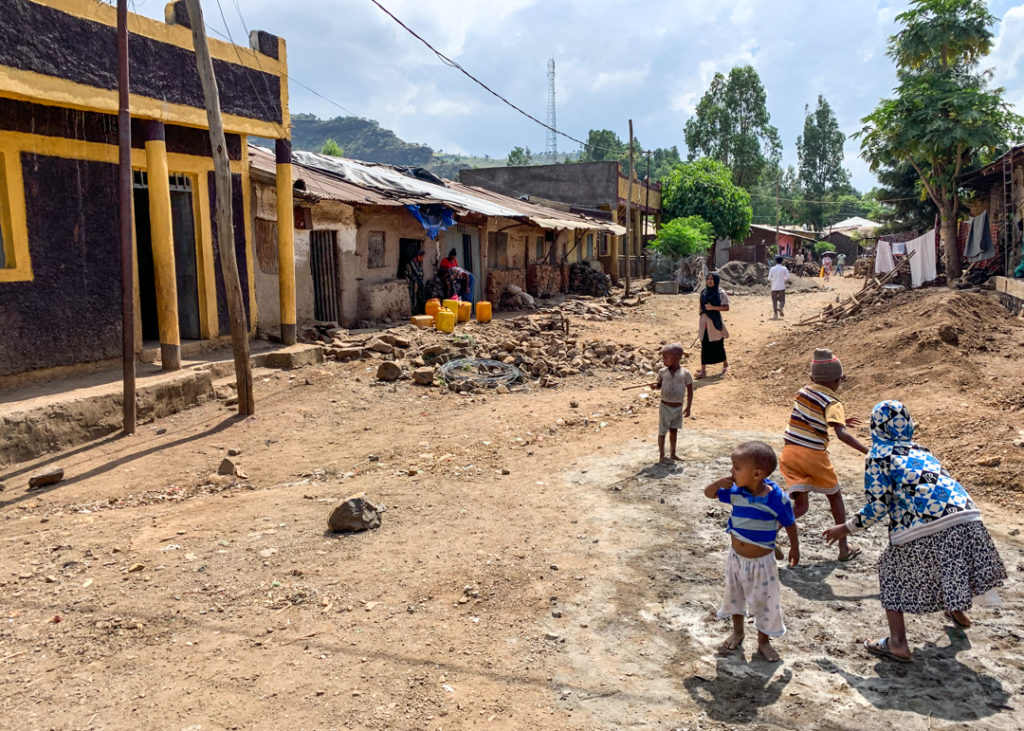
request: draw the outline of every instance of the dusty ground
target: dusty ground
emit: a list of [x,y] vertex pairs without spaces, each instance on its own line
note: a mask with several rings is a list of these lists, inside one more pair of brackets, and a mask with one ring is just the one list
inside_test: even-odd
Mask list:
[[[795,330],[790,323],[835,298],[835,291],[791,296],[787,321],[771,321],[767,296],[735,297],[728,317],[733,374],[701,382],[679,448],[686,460],[677,469],[655,466],[656,410],[622,375],[607,370],[551,388],[473,397],[409,384],[377,386],[367,364],[336,364],[270,377],[257,383],[257,417],[241,421],[213,402],[146,427],[129,439],[110,438],[47,460],[2,468],[0,583],[4,595],[0,651],[3,727],[68,729],[579,728],[864,728],[1019,727],[1024,725],[1020,574],[1024,567],[1020,513],[1003,509],[1019,498],[1019,455],[1011,444],[1020,415],[1019,327],[999,313],[983,352],[968,344],[929,361],[920,351],[899,349],[885,318],[907,327],[950,304],[944,291],[912,296],[857,323],[814,335]],[[742,655],[715,656],[727,624],[713,617],[722,586],[725,511],[699,493],[704,485],[724,472],[732,444],[756,436],[779,445],[793,389],[815,342],[829,342],[850,364],[848,411],[864,416],[876,399],[904,394],[923,424],[922,441],[971,476],[1011,576],[1001,608],[979,610],[967,636],[933,615],[909,621],[916,664],[898,667],[869,658],[857,642],[884,634],[873,565],[886,540],[881,529],[860,537],[863,559],[841,565],[816,536],[829,521],[822,501],[802,521],[802,565],[781,570],[788,635],[777,644],[785,662],[773,666],[755,658],[750,640]],[[658,297],[614,322],[579,324],[592,336],[655,346],[664,339],[693,340],[695,297]],[[380,530],[344,537],[325,534],[327,515],[339,498],[362,490],[388,507]],[[832,449],[852,510],[859,506],[859,455],[839,444]],[[47,462],[63,465],[68,479],[48,492],[26,493],[27,475]],[[229,448],[239,448],[244,480],[210,477]],[[952,363],[959,377],[927,379],[925,365],[943,372]],[[1002,459],[981,473],[974,454]],[[837,280],[842,293],[861,282]]]

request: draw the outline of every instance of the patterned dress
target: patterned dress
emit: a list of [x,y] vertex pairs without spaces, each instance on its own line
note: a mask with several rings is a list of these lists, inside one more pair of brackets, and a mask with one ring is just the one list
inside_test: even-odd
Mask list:
[[929,451],[912,441],[914,425],[908,410],[899,401],[884,401],[874,407],[871,424],[872,446],[866,459],[865,481],[866,505],[846,525],[853,532],[864,530],[884,519],[888,519],[890,545],[879,558],[878,571],[882,606],[888,610],[915,613],[928,613],[942,610],[965,611],[971,607],[973,598],[1001,585],[1008,575],[993,542],[981,520],[981,513],[963,486],[953,479]]

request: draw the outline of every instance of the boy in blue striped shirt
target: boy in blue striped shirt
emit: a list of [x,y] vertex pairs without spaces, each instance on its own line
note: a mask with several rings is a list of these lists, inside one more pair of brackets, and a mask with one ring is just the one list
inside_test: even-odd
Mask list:
[[769,478],[778,465],[774,449],[764,442],[752,441],[737,446],[731,454],[732,466],[731,475],[711,483],[704,490],[705,496],[733,506],[726,532],[731,533],[731,545],[726,568],[725,594],[718,616],[724,618],[732,617],[733,632],[722,644],[720,651],[730,652],[740,647],[744,637],[744,622],[748,607],[758,633],[758,651],[768,662],[777,662],[781,659],[770,643],[771,638],[786,634],[780,604],[780,588],[775,553],[775,543],[779,527],[785,527],[789,540],[789,565],[796,566],[799,560],[799,544],[792,503],[784,491]]

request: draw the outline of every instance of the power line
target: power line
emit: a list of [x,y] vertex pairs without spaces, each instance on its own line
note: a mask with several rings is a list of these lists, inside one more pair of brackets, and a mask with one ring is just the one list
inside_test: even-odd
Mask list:
[[621,150],[615,150],[590,144],[564,132],[542,121],[513,103],[490,87],[459,64],[441,52],[397,17],[377,0],[369,0],[401,27],[418,40],[430,50],[445,64],[459,71],[496,98],[522,115],[554,134],[560,135],[581,145],[589,148],[613,154],[620,154]]
[[[844,205],[848,203],[852,205],[852,202],[848,202],[833,200],[819,200],[788,198],[777,198],[773,195],[757,193],[749,191],[747,192],[753,197],[767,198],[773,200],[801,203],[808,203],[831,204]],[[871,199],[878,203],[884,203],[906,201],[917,200],[917,197],[903,197],[905,198],[882,199]]]

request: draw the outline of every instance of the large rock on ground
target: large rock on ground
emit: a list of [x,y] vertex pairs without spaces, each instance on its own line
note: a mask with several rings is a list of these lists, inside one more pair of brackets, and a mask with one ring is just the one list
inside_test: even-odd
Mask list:
[[329,529],[333,532],[356,532],[380,527],[381,522],[380,515],[382,510],[367,500],[364,493],[359,493],[348,498],[333,510],[328,521]]
[[29,489],[35,489],[56,484],[63,480],[64,474],[64,470],[59,467],[52,467],[36,473],[29,478]]
[[382,361],[378,367],[376,376],[378,380],[387,381],[394,381],[398,379],[402,376],[402,369],[401,365],[393,361]]
[[420,367],[415,369],[412,373],[413,378],[416,383],[422,385],[432,385],[434,381],[434,369],[431,367]]
[[393,346],[382,338],[378,338],[371,341],[365,346],[367,350],[386,354],[393,352]]

